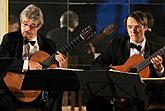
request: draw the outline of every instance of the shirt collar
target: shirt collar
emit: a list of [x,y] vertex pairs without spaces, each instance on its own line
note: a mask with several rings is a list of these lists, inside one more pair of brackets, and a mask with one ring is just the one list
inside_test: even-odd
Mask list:
[[29,41],[36,41],[37,43],[37,35],[31,40]]
[[[144,51],[146,40],[145,36],[144,39],[141,43],[135,44],[138,45],[142,46],[141,51]],[[131,40],[130,38],[130,43],[135,43]]]
[[29,41],[35,41],[36,43],[34,44],[38,44],[37,37],[37,35],[32,39]]

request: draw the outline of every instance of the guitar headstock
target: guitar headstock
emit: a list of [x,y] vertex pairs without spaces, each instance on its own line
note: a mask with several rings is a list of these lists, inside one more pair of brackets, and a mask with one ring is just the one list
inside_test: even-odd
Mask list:
[[89,25],[89,26],[82,30],[82,32],[80,34],[81,37],[86,40],[93,36],[94,35],[96,31],[96,27],[93,25]]
[[102,32],[102,33],[107,35],[107,36],[111,34],[112,32],[116,30],[116,25],[112,24],[110,25],[108,25]]

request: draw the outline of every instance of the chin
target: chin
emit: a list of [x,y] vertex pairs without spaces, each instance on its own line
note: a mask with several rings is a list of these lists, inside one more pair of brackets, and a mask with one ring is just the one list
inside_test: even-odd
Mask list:
[[24,32],[23,36],[25,39],[30,40],[31,38],[32,37],[28,34],[25,34]]
[[138,40],[138,36],[131,36],[131,38],[133,41],[137,41]]
[[26,36],[28,35],[23,35],[24,39],[29,40],[30,40],[30,37]]

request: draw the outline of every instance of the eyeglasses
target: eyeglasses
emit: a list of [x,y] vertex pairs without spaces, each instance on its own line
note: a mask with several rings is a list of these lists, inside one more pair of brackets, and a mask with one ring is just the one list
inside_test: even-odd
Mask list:
[[27,26],[32,30],[38,27],[38,26],[34,24],[30,25],[29,24],[25,22],[21,22],[23,26],[23,27],[27,27]]
[[140,30],[145,27],[141,25],[131,26],[133,25],[128,25],[127,28],[129,30],[135,29],[136,30]]

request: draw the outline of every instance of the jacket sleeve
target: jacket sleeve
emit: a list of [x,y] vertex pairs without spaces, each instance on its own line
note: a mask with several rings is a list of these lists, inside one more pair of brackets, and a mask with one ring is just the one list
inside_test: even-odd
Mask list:
[[6,72],[10,71],[20,73],[22,72],[23,60],[23,59],[13,56],[14,54],[13,55],[14,50],[13,46],[14,48],[14,42],[13,42],[11,38],[10,40],[11,37],[7,35],[6,34],[3,38],[2,42],[0,46],[0,57],[3,58],[13,58],[13,61],[8,65],[10,66],[6,67],[5,71],[8,71]]

